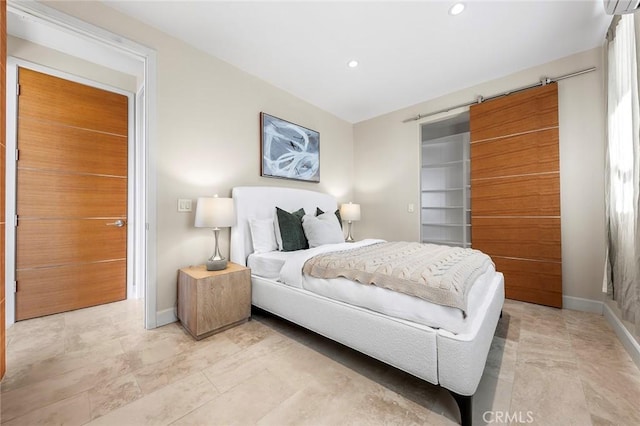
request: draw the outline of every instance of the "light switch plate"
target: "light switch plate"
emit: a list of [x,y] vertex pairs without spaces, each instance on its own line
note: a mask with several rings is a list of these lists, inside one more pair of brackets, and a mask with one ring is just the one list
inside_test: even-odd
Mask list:
[[178,199],[178,212],[191,212],[192,210],[192,200],[190,199]]
[[412,203],[408,204],[407,209],[407,210],[409,213],[413,213],[415,209],[414,205],[415,204]]

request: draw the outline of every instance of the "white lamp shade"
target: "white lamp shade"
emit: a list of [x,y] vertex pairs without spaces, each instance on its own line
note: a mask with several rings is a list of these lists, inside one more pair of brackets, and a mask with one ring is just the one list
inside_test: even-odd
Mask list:
[[360,204],[349,203],[347,204],[342,204],[340,208],[340,213],[342,220],[351,221],[356,221],[360,220],[361,216]]
[[197,200],[195,219],[195,227],[218,228],[234,226],[235,222],[234,204],[232,198],[222,198],[214,197],[212,198],[202,197]]

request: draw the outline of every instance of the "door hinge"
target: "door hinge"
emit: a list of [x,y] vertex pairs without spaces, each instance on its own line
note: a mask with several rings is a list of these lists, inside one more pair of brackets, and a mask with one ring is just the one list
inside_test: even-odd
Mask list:
[[16,293],[17,291],[17,281],[13,281],[13,292]]
[[14,227],[17,227],[19,222],[18,219],[18,215],[14,215]]
[[19,159],[19,149],[16,149],[15,152],[15,161],[17,162]]
[[19,96],[20,96],[20,84],[18,84],[20,83],[16,84],[16,95]]

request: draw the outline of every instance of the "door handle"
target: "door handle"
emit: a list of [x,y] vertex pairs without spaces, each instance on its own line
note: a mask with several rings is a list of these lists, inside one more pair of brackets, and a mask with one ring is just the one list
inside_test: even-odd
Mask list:
[[108,226],[124,227],[125,223],[124,221],[119,219],[114,222],[105,224]]

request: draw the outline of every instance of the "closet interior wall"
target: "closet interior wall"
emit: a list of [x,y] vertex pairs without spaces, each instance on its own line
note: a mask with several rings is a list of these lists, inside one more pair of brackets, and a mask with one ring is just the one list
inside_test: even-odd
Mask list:
[[471,241],[469,182],[469,113],[465,112],[449,118],[420,124],[421,144],[421,242],[463,247],[470,247]]

